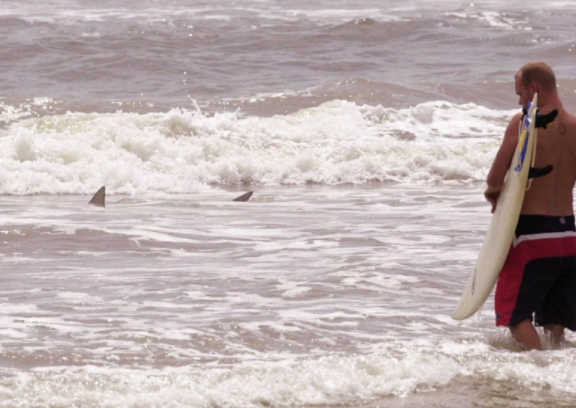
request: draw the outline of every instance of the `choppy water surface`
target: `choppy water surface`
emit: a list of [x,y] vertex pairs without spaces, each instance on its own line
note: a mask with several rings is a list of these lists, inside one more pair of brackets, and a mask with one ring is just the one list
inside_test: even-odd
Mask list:
[[[491,215],[482,195],[484,180],[509,119],[517,110],[512,76],[525,62],[542,59],[554,66],[565,107],[576,112],[573,23],[576,9],[570,2],[409,1],[392,5],[379,2],[272,0],[164,1],[27,1],[0,1],[0,318],[0,407],[402,407],[574,407],[576,337],[570,332],[564,349],[521,353],[505,329],[495,329],[492,298],[474,318],[456,323],[450,317],[474,263]],[[108,193],[106,209],[87,206],[90,196],[104,184]],[[256,193],[247,204],[231,201],[249,188]]]
[[528,60],[545,59],[554,65],[568,94],[575,90],[573,63],[576,47],[572,27],[576,9],[571,2],[469,1],[408,1],[401,4],[389,4],[374,0],[357,3],[346,0],[309,2],[294,0],[287,1],[223,0],[204,2],[186,0],[125,2],[120,5],[116,2],[28,1],[4,0],[0,8],[1,57],[3,64],[0,80],[2,93],[12,107],[32,97],[50,97],[59,103],[51,108],[58,112],[74,111],[95,112],[123,110],[144,112],[192,107],[191,98],[211,111],[242,111],[262,115],[285,113],[337,99],[351,100],[357,103],[402,108],[433,100],[449,100],[456,103],[476,102],[492,108],[509,108],[513,94],[513,73]]
[[490,300],[479,316],[459,324],[449,318],[474,261],[489,212],[477,188],[428,187],[424,188],[377,185],[366,188],[288,187],[263,189],[248,203],[231,203],[236,191],[153,199],[112,198],[105,210],[87,206],[87,197],[6,197],[2,204],[2,310],[2,394],[5,406],[31,406],[78,402],[79,406],[223,406],[359,405],[380,400],[383,406],[413,406],[433,400],[446,407],[483,399],[488,405],[537,406],[543,402],[569,407],[573,382],[570,366],[576,357],[572,336],[566,349],[521,354],[503,329],[494,329]]

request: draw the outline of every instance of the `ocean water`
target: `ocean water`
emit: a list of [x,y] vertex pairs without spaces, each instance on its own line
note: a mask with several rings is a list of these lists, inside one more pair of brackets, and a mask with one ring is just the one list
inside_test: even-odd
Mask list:
[[[573,32],[576,5],[568,1],[409,1],[401,2],[334,0],[259,0],[167,1],[1,0],[0,11],[0,407],[212,408],[309,407],[576,407],[576,335],[568,332],[566,346],[537,352],[521,352],[505,328],[495,328],[492,297],[477,315],[460,323],[450,318],[472,269],[490,219],[490,208],[483,198],[484,181],[510,117],[519,109],[512,76],[526,61],[545,60],[556,70],[561,96],[567,109],[576,112],[575,38]],[[107,186],[106,209],[86,204],[99,187]],[[231,201],[246,191],[255,191],[249,202]]]

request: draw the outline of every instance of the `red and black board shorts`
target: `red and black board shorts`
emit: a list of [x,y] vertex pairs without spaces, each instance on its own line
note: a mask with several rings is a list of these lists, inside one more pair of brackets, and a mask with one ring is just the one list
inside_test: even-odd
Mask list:
[[559,324],[576,332],[576,234],[575,219],[573,215],[561,217],[536,215],[521,215],[515,233],[515,238],[498,280],[495,298],[496,326],[515,326],[528,318],[532,320],[535,314],[537,325]]

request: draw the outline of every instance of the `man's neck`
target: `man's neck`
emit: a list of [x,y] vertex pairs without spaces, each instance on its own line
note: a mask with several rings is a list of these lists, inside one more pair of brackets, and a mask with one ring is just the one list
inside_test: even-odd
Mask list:
[[557,92],[552,93],[547,93],[549,94],[543,93],[538,95],[538,106],[540,111],[544,114],[548,113],[555,109],[559,111],[563,110],[563,106],[561,101]]

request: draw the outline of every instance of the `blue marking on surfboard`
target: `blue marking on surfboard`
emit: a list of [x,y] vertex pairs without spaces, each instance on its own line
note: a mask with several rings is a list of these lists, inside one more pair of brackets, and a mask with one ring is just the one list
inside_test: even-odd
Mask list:
[[[524,143],[520,152],[518,159],[518,163],[514,170],[520,172],[522,169],[527,151],[528,143],[530,137],[532,137],[529,130],[530,125],[531,121],[531,115],[526,113],[524,121],[524,129],[526,129],[526,136],[524,139]],[[530,112],[532,102],[529,101],[527,111]]]

